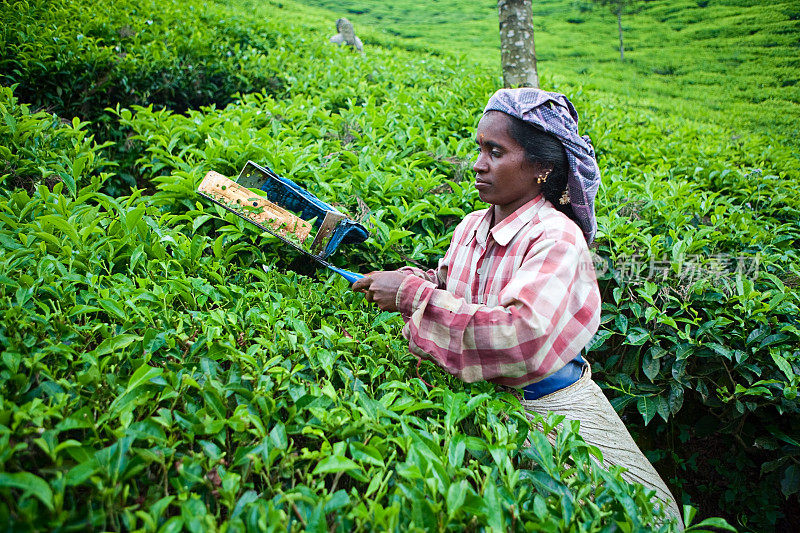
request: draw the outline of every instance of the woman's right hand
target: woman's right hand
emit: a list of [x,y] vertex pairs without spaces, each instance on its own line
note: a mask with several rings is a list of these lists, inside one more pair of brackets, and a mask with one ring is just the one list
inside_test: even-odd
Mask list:
[[367,301],[375,304],[381,309],[385,311],[394,312],[398,311],[396,304],[397,293],[403,281],[410,273],[399,271],[378,271],[376,272],[371,272],[363,278],[356,281],[352,286],[352,290],[358,292],[363,292]]

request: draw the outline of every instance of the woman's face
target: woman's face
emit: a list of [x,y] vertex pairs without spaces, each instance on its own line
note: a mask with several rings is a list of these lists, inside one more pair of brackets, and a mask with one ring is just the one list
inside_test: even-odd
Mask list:
[[508,133],[510,118],[500,111],[489,111],[481,119],[476,130],[476,140],[479,150],[479,154],[473,166],[475,173],[475,186],[479,193],[480,200],[496,206],[495,213],[504,218],[540,194],[541,185],[536,182],[541,170],[539,165],[531,164],[525,156],[524,150]]

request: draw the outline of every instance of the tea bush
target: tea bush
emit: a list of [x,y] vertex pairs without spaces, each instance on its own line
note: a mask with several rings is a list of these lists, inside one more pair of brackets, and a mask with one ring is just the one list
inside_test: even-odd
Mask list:
[[[662,515],[651,508],[646,491],[620,481],[618,469],[606,473],[591,460],[597,451],[583,443],[574,424],[566,424],[552,444],[521,413],[518,401],[486,384],[467,386],[430,367],[421,369],[430,386],[415,376],[415,362],[399,335],[399,316],[375,312],[339,278],[309,278],[277,269],[275,247],[260,247],[263,239],[219,210],[197,204],[189,231],[182,216],[169,215],[149,197],[112,198],[86,185],[73,199],[59,182],[52,187],[4,188],[0,194],[3,221],[0,281],[2,362],[0,521],[16,530],[35,529],[248,530],[463,529],[465,523],[477,528],[545,530],[594,529],[615,525],[633,530],[668,530]],[[539,421],[547,432],[562,420],[552,417]],[[529,434],[533,444],[521,446]]]
[[[702,500],[701,492],[717,493],[719,509],[746,508],[740,515],[741,524],[760,530],[774,527],[781,509],[791,512],[800,484],[795,462],[799,451],[797,387],[800,383],[798,312],[797,201],[791,189],[798,182],[789,157],[777,147],[764,154],[752,146],[723,140],[709,151],[723,154],[738,164],[729,165],[692,146],[691,139],[701,137],[690,133],[681,143],[683,154],[676,150],[667,158],[649,157],[649,161],[664,161],[634,169],[626,165],[605,184],[599,203],[613,208],[600,209],[600,225],[605,235],[598,239],[598,253],[603,260],[604,326],[592,345],[597,369],[617,395],[614,404],[619,409],[635,407],[646,423],[657,417],[672,422],[648,430],[654,447],[666,440],[675,460],[675,477],[685,491]],[[725,455],[712,454],[706,446],[718,446]],[[620,141],[630,133],[621,121]],[[737,486],[749,485],[747,491],[738,492]]]
[[0,87],[0,114],[2,118],[0,125],[0,174],[3,178],[5,188],[21,187],[31,192],[41,183],[53,184],[57,181],[63,182],[73,197],[79,189],[92,183],[96,186],[107,177],[102,171],[110,167],[112,163],[106,159],[102,149],[111,143],[98,145],[86,130],[87,123],[76,117],[70,121],[66,121],[53,114],[41,111],[31,112],[30,105],[21,103],[14,93],[14,87]]
[[[152,104],[181,111],[217,102],[229,102],[235,93],[260,90],[283,95],[285,84],[281,71],[264,60],[276,49],[286,46],[286,36],[274,31],[269,20],[262,20],[260,31],[248,31],[253,22],[246,23],[244,14],[213,2],[183,5],[178,3],[120,1],[74,2],[63,0],[23,0],[0,4],[0,15],[3,19],[0,66],[0,83],[18,83],[17,96],[27,102],[51,109],[64,116],[78,115],[94,121],[102,116],[104,108],[115,105]],[[67,20],[71,31],[65,31]]]
[[4,22],[0,30],[0,84],[18,84],[16,95],[24,101],[62,116],[80,116],[103,141],[114,141],[112,157],[121,169],[107,186],[109,192],[120,195],[141,180],[135,169],[130,166],[130,147],[124,143],[126,132],[120,131],[105,109],[119,105],[149,104],[181,111],[214,103],[227,103],[239,92],[262,91],[278,95],[287,94],[289,84],[282,71],[282,50],[296,47],[291,43],[300,38],[292,34],[274,31],[270,19],[248,20],[245,9],[233,11],[218,3],[199,3],[186,6],[179,3],[124,1],[74,2],[67,0],[25,0],[0,4],[0,17]]
[[[475,75],[469,63],[373,45],[365,57],[327,44],[323,24],[305,11],[291,24],[274,3],[169,3],[159,12],[175,17],[193,6],[199,13],[225,14],[229,33],[282,45],[252,54],[247,73],[256,79],[279,72],[288,90],[280,95],[266,89],[184,110],[179,104],[141,106],[122,99],[93,110],[119,138],[114,147],[95,143],[81,120],[65,123],[47,112],[32,112],[15,88],[2,87],[0,149],[10,158],[4,170],[0,210],[3,404],[0,406],[2,520],[36,529],[652,529],[661,516],[648,508],[643,490],[599,469],[589,459],[591,452],[568,424],[552,444],[530,431],[515,399],[488,384],[464,385],[427,363],[418,369],[399,335],[400,318],[373,310],[343,282],[305,270],[277,241],[205,202],[195,192],[202,176],[210,169],[233,176],[249,158],[269,165],[369,224],[373,236],[362,245],[337,252],[334,261],[354,270],[435,264],[456,222],[480,204],[470,182],[474,126],[497,79]],[[758,136],[734,138],[726,130],[621,107],[546,78],[545,84],[570,96],[582,112],[583,129],[593,137],[605,181],[597,204],[600,232],[594,248],[604,301],[603,326],[590,347],[590,360],[616,407],[684,503],[702,502],[704,515],[722,513],[747,528],[774,529],[789,521],[798,492],[797,155]],[[90,3],[51,3],[83,21],[58,32],[65,39],[88,32],[118,15],[80,17]],[[135,172],[142,189],[114,199],[106,187],[115,172]],[[143,28],[155,11],[128,12],[128,24]],[[179,31],[201,35],[190,13]]]

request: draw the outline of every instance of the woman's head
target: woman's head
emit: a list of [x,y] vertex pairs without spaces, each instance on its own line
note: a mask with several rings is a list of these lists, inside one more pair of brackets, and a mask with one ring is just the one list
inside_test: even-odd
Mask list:
[[[594,201],[600,182],[600,175],[591,141],[587,136],[581,136],[578,132],[578,115],[573,105],[564,95],[532,88],[500,89],[490,99],[484,110],[484,118],[492,111],[497,111],[519,120],[531,129],[526,130],[513,125],[509,127],[515,131],[520,141],[514,140],[518,145],[537,145],[538,132],[552,135],[561,145],[566,157],[566,188],[561,191],[544,192],[557,207],[569,206],[572,212],[571,216],[582,229],[588,243],[592,242],[597,228],[594,213]],[[557,174],[554,181],[546,187],[550,190],[560,188]],[[535,158],[537,149],[528,150]],[[552,197],[555,192],[560,193],[556,198]],[[567,194],[561,195],[565,189]]]

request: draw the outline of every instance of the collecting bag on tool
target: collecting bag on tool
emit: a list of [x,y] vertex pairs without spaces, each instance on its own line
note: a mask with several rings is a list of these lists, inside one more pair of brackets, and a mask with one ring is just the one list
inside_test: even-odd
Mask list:
[[282,207],[296,213],[305,220],[314,220],[314,227],[320,235],[324,234],[324,241],[319,239],[320,249],[311,251],[314,255],[324,260],[338,249],[339,245],[363,242],[370,235],[365,227],[359,223],[347,217],[333,207],[289,179],[278,175],[268,167],[248,161],[236,180],[239,184],[249,188],[256,188],[266,192],[269,200]]

